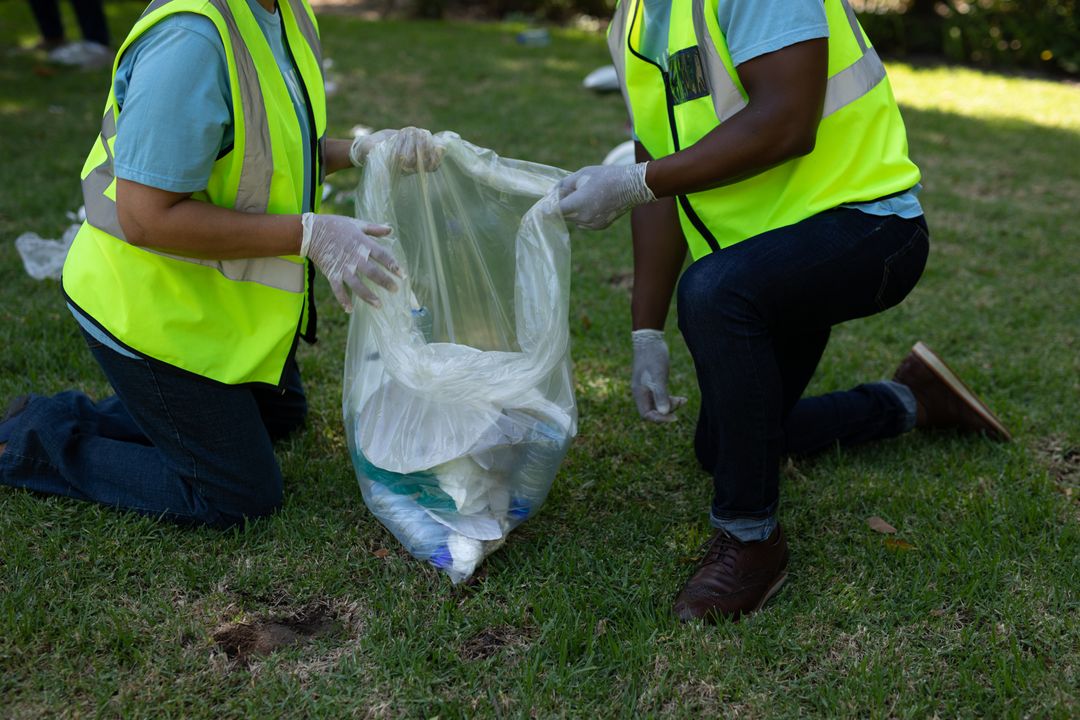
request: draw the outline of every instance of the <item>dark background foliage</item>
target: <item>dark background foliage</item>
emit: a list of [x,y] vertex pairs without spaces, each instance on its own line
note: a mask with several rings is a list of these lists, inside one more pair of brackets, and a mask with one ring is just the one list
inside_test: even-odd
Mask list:
[[[852,0],[868,33],[883,55],[891,57],[922,56],[988,67],[1032,69],[1061,74],[1080,75],[1080,28],[1077,21],[1077,0]],[[520,16],[550,22],[562,22],[581,14],[604,18],[609,16],[615,4],[614,0],[413,0],[413,14],[425,17],[440,17],[447,13],[482,13],[492,17]]]
[[1080,73],[1080,30],[1077,19],[1078,0],[860,0],[856,0],[862,23],[875,44],[883,53],[892,56],[918,55],[939,56],[952,61],[990,67],[1023,68],[1075,75]]

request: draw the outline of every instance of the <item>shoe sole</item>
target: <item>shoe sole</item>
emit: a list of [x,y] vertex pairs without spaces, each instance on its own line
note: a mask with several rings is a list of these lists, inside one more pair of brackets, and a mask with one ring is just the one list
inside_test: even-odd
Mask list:
[[761,609],[781,588],[787,579],[787,573],[783,571],[773,583],[756,606],[750,611],[755,613]]
[[973,411],[991,428],[992,432],[988,434],[994,439],[1004,442],[1012,441],[1012,436],[1002,423],[989,409],[937,355],[922,342],[917,342],[911,352],[921,361]]

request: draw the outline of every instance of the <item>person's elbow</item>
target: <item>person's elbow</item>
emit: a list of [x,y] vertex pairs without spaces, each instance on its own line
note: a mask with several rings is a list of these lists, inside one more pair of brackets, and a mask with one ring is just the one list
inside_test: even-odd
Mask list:
[[123,233],[123,238],[127,243],[139,247],[146,247],[149,234],[146,230],[145,221],[139,217],[139,212],[118,198],[116,206],[118,224]]
[[789,149],[791,159],[802,157],[811,154],[816,147],[817,131],[817,125],[816,124],[804,128],[799,132],[793,133]]
[[188,196],[187,194],[174,193],[118,178],[116,189],[116,208],[118,224],[124,235],[123,239],[130,244],[139,247],[151,247],[157,245],[168,230],[169,212],[180,200]]
[[777,144],[779,150],[782,155],[782,161],[796,159],[810,154],[815,149],[820,119],[819,115],[800,117],[790,116],[783,130],[782,139]]

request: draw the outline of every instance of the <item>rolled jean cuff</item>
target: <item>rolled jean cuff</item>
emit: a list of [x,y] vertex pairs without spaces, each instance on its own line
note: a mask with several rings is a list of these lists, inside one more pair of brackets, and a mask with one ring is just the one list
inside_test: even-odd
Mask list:
[[723,530],[742,542],[757,542],[766,540],[773,532],[778,524],[775,514],[762,518],[719,518],[714,514],[710,512],[710,521],[712,526]]
[[917,405],[915,397],[909,387],[894,381],[885,380],[872,384],[881,388],[898,401],[902,410],[898,417],[897,434],[902,434],[915,429],[917,418]]

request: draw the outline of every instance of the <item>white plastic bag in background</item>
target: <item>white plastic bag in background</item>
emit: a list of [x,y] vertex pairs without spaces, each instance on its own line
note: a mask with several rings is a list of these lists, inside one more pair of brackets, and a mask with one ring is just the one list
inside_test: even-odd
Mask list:
[[[65,232],[65,236],[60,240],[45,239],[32,232],[25,232],[16,238],[15,243],[27,274],[34,279],[38,280],[51,279],[60,279],[62,268],[75,233]],[[70,228],[77,232],[79,226],[74,226]]]
[[369,155],[357,197],[357,216],[390,225],[395,232],[384,240],[408,274],[396,294],[375,287],[383,306],[377,311],[358,301],[351,320],[345,367],[343,408],[350,449],[364,498],[369,508],[413,555],[432,563],[458,582],[470,576],[483,558],[502,543],[511,529],[535,513],[544,501],[576,429],[576,407],[572,387],[568,324],[570,273],[569,236],[553,188],[566,173],[551,167],[503,158],[444,132],[434,139],[446,151],[437,170],[401,171],[396,138],[378,145]]

